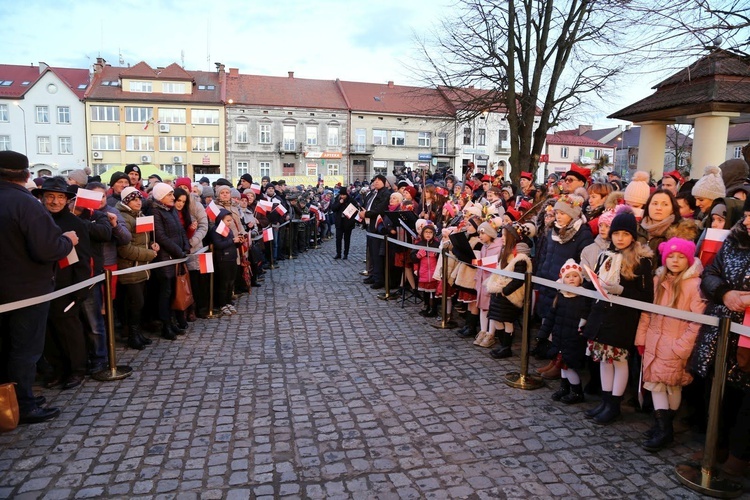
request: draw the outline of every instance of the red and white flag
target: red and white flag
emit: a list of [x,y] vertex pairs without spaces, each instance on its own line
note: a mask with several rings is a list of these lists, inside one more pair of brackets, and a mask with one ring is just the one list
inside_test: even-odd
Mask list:
[[263,241],[266,242],[272,241],[274,239],[273,232],[273,228],[268,228],[263,230]]
[[731,230],[708,228],[705,237],[702,243],[699,257],[704,267],[706,267],[711,264],[715,257],[718,253],[730,231]]
[[287,212],[287,210],[283,205],[279,204],[277,204],[274,209],[280,216],[284,216]]
[[222,221],[220,221],[216,228],[216,232],[220,234],[225,237],[227,237],[228,236],[230,232],[230,228]]
[[64,258],[59,260],[58,263],[60,269],[63,269],[78,262],[79,260],[77,253],[74,247],[68,255]]
[[136,218],[136,233],[143,233],[147,232],[154,231],[154,216],[144,216]]
[[309,221],[310,219],[310,214],[303,214],[302,213],[300,221]]
[[200,272],[201,274],[212,273],[214,272],[214,265],[213,260],[212,253],[203,253],[198,255]]
[[215,201],[211,201],[211,202],[206,208],[206,212],[208,216],[211,221],[215,221],[221,209],[213,202]]
[[261,188],[259,184],[255,183],[253,183],[250,188],[252,192],[253,192],[257,195],[259,195],[261,191]]
[[257,203],[255,212],[262,215],[266,215],[269,211],[273,210],[273,203],[269,201],[263,200],[261,200]]
[[478,259],[473,259],[472,264],[478,267],[481,267],[493,269],[497,268],[498,262],[498,255],[493,255]]
[[102,199],[104,195],[104,192],[79,188],[76,194],[76,197],[74,205],[77,208],[84,208],[92,210],[96,210],[100,208]]

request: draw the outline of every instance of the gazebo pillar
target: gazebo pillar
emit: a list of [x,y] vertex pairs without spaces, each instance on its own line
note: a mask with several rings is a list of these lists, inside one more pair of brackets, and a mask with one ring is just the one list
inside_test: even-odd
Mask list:
[[692,161],[691,178],[700,178],[703,174],[705,167],[710,165],[717,166],[725,161],[728,132],[731,117],[740,117],[740,113],[722,112],[709,112],[687,116],[694,121],[694,136],[692,150]]
[[661,121],[646,121],[646,122],[635,123],[641,127],[638,149],[637,169],[652,173],[655,179],[660,179],[664,169],[664,162],[666,146],[666,127],[671,122]]

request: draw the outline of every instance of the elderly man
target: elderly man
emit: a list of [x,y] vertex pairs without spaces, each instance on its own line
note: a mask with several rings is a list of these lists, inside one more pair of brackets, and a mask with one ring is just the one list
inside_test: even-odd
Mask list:
[[110,190],[107,195],[107,204],[112,207],[115,207],[118,202],[121,201],[121,194],[124,189],[130,185],[130,177],[122,171],[117,171],[112,174],[109,181]]
[[[0,205],[0,231],[3,235],[3,243],[0,247],[0,259],[4,264],[4,278],[10,286],[0,287],[0,303],[4,304],[49,294],[55,287],[55,266],[58,261],[65,258],[79,242],[75,231],[63,232],[55,223],[49,213],[24,187],[29,177],[27,156],[11,151],[1,151],[0,156],[0,199],[4,200]],[[44,350],[45,330],[50,301],[40,303],[0,313],[0,380],[14,382],[19,404],[21,423],[35,423],[49,420],[60,414],[59,409],[41,406],[45,403],[44,397],[35,397],[32,388],[36,373],[36,365]]]
[[[367,222],[367,232],[373,234],[379,234],[376,227],[378,215],[382,217],[387,210],[391,191],[385,187],[387,179],[384,175],[378,174],[372,179],[370,192],[364,203],[364,207],[359,211],[359,217]],[[385,283],[384,270],[384,257],[380,255],[380,251],[382,240],[375,238],[367,237],[367,245],[372,265],[373,274],[364,280],[364,284],[370,284],[372,289],[378,289],[384,287]]]
[[564,194],[573,194],[579,187],[585,188],[590,176],[590,171],[575,164],[571,164],[571,169],[565,173],[562,189]]

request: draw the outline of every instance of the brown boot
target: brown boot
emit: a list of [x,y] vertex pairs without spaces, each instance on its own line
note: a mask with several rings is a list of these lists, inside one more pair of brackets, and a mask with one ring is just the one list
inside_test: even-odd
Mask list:
[[562,362],[561,358],[557,357],[553,362],[553,367],[546,371],[541,374],[542,378],[548,380],[556,380],[561,378],[561,366]]
[[552,359],[554,360],[550,360],[548,364],[543,367],[539,368],[536,369],[536,372],[541,375],[542,374],[547,371],[553,368],[554,368],[555,364],[556,364],[556,360]]
[[739,458],[730,453],[727,459],[720,467],[721,471],[730,476],[737,477],[741,477],[748,473],[748,461]]

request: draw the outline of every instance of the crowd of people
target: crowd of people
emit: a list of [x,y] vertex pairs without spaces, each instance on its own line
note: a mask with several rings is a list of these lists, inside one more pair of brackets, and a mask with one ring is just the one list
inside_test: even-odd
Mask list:
[[[690,180],[685,173],[674,170],[655,180],[646,172],[636,171],[627,184],[614,172],[593,179],[589,169],[573,164],[562,176],[550,173],[545,185],[535,185],[531,172],[521,172],[518,186],[497,175],[470,172],[462,180],[450,175],[409,173],[398,178],[378,175],[356,195],[357,215],[367,229],[367,277],[363,283],[376,290],[384,287],[422,301],[421,316],[436,317],[438,299],[446,294],[448,320],[465,317],[458,336],[471,339],[497,359],[513,356],[512,345],[523,320],[524,283],[492,272],[492,268],[525,273],[566,285],[563,290],[535,285],[533,314],[535,340],[531,354],[549,362],[537,370],[546,380],[561,380],[551,399],[566,404],[584,403],[586,394],[601,394],[601,403],[581,413],[583,417],[605,426],[620,418],[624,395],[643,393],[642,411],[653,411],[654,424],[644,435],[643,448],[654,453],[673,443],[675,415],[682,407],[685,425],[705,426],[708,379],[713,372],[718,328],[615,304],[605,298],[594,300],[574,292],[577,287],[690,312],[726,317],[741,324],[750,305],[750,184],[748,166],[743,160],[731,160],[717,167],[707,167],[702,178]],[[747,471],[750,446],[750,349],[734,334],[729,345],[728,384],[723,407],[722,448],[725,471],[739,476]],[[434,250],[448,249],[447,275],[443,281],[442,255]],[[387,253],[382,235],[391,239]],[[342,204],[352,195],[340,192]],[[398,242],[416,245],[416,251]],[[388,265],[388,283],[383,269]]]

